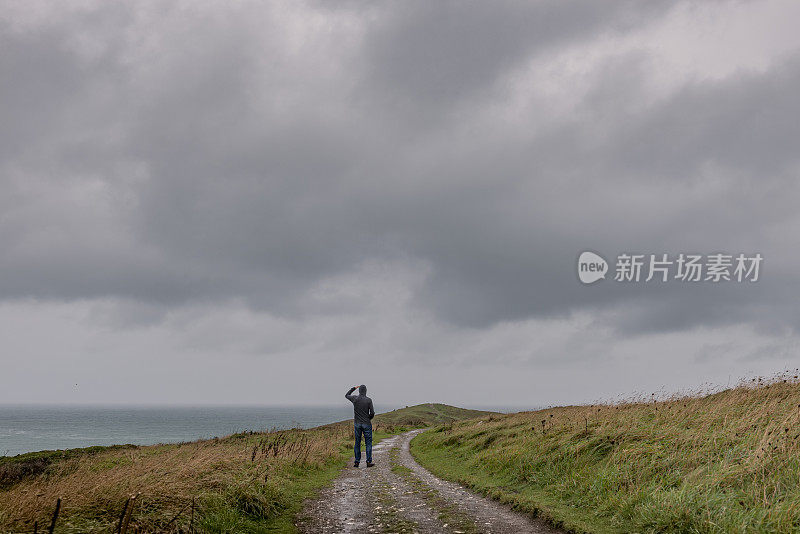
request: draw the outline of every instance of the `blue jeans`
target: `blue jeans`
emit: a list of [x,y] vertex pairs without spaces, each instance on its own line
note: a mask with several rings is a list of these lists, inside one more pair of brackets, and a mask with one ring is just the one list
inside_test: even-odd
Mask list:
[[368,463],[372,463],[372,429],[371,424],[355,424],[354,427],[355,438],[354,455],[355,463],[359,463],[361,458],[361,436],[363,432],[366,446],[366,458]]

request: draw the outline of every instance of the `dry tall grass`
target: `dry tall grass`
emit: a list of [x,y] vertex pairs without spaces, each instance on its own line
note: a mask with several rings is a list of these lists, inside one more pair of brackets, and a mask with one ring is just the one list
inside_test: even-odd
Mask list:
[[[34,521],[45,524],[58,497],[64,498],[57,531],[109,531],[115,525],[126,499],[133,494],[139,494],[131,531],[158,531],[194,498],[200,502],[213,495],[240,499],[245,492],[237,492],[237,488],[248,488],[253,485],[278,491],[293,467],[309,471],[341,458],[343,444],[349,436],[348,427],[334,427],[318,430],[295,430],[267,433],[239,434],[225,438],[170,445],[160,445],[111,450],[56,462],[43,473],[31,479],[20,482],[0,493],[0,530],[5,531],[30,531]],[[186,521],[175,521],[175,528]]]

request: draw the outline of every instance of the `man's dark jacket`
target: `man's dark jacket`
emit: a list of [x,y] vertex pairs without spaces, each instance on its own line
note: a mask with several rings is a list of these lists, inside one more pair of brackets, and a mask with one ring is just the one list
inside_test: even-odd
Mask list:
[[360,424],[371,425],[371,420],[375,414],[373,406],[372,399],[366,396],[366,392],[367,390],[365,385],[361,385],[359,388],[359,395],[351,395],[356,388],[354,387],[349,390],[344,396],[354,404],[354,424]]

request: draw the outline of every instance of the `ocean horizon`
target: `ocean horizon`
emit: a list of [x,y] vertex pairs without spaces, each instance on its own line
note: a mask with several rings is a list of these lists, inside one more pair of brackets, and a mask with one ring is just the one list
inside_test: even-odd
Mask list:
[[247,406],[225,405],[220,406],[92,405],[0,405],[0,456],[12,456],[29,452],[76,448],[100,445],[176,443],[225,436],[239,432],[273,430],[292,428],[309,428],[348,419],[352,414],[352,408],[347,402],[337,406]]
[[[344,402],[339,405],[317,406],[275,405],[266,406],[246,405],[40,405],[33,404],[0,405],[0,457],[45,450],[68,449],[102,445],[176,443],[225,436],[239,432],[273,430],[293,428],[310,428],[352,418],[352,406]],[[404,407],[390,405],[380,408],[378,413]],[[515,411],[519,408],[493,408],[484,409],[499,411]]]

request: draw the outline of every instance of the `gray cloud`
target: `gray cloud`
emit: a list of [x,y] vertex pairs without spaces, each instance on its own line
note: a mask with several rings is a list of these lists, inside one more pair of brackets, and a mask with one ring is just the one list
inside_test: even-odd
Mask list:
[[[650,47],[636,46],[566,68],[560,91],[548,93],[542,82],[562,55],[607,39],[633,36],[676,9],[670,2],[483,3],[294,4],[290,6],[172,7],[141,3],[68,10],[43,21],[25,22],[10,14],[0,24],[0,110],[1,221],[0,298],[74,301],[115,298],[134,303],[108,320],[115,325],[155,324],[177,308],[242,300],[256,312],[297,319],[363,311],[361,299],[342,299],[325,306],[307,295],[326,280],[355,275],[369,261],[425,266],[426,278],[413,287],[408,303],[448,329],[488,332],[501,323],[592,313],[623,337],[744,323],[764,331],[798,326],[793,304],[797,191],[800,56],[794,48],[761,70],[744,70],[716,79],[690,78],[656,96],[652,82],[660,67]],[[766,257],[763,281],[751,286],[580,286],[574,272],[576,255],[591,248],[611,258],[620,252],[761,252]]]
[[665,2],[595,2],[590,5],[569,0],[557,4],[508,1],[493,4],[449,1],[445,2],[397,2],[386,4],[376,22],[370,25],[365,40],[360,84],[367,99],[376,101],[376,107],[393,110],[399,115],[412,118],[423,126],[432,117],[450,117],[454,107],[467,102],[483,101],[496,81],[524,61],[575,41],[590,39],[599,32],[616,30],[661,14],[669,4]]

